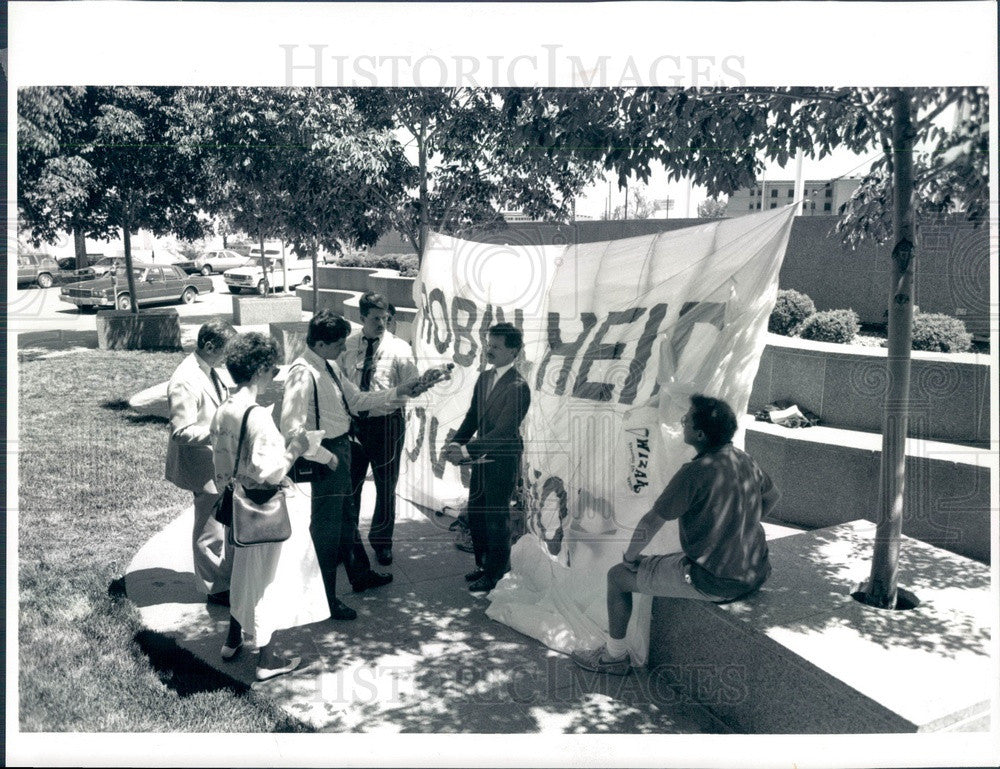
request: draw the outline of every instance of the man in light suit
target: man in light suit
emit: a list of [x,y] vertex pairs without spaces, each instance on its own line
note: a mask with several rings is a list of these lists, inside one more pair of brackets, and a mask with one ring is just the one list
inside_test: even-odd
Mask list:
[[[392,563],[392,541],[395,517],[395,494],[404,439],[405,419],[402,408],[395,404],[371,409],[354,416],[351,449],[351,482],[353,490],[355,516],[360,514],[362,490],[369,466],[372,470],[376,489],[376,498],[368,539],[379,563],[386,566]],[[363,327],[347,337],[345,350],[339,362],[347,378],[363,392],[390,389],[418,376],[411,346],[388,331],[388,302],[382,294],[368,292],[361,297],[359,306]],[[368,560],[358,536],[353,548],[358,560]]]
[[481,374],[475,386],[470,407],[456,434],[444,450],[445,459],[454,463],[472,462],[468,519],[477,569],[464,576],[472,592],[490,591],[509,568],[510,542],[510,502],[519,472],[523,444],[520,434],[520,426],[530,405],[530,391],[528,385],[513,365],[523,346],[522,332],[510,323],[499,323],[489,328],[485,359],[492,367]]
[[228,605],[229,582],[232,564],[226,551],[224,528],[211,515],[219,493],[214,482],[214,470],[209,428],[216,410],[228,396],[228,390],[215,368],[222,363],[224,343],[237,333],[227,321],[215,319],[204,324],[199,330],[196,351],[184,359],[169,379],[168,390],[171,434],[168,442],[165,477],[179,487],[193,492],[194,500],[193,552],[195,573],[206,592],[209,603]]

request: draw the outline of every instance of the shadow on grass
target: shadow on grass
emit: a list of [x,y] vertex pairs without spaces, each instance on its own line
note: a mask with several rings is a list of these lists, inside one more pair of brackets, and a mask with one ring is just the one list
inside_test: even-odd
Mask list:
[[183,697],[209,692],[228,690],[237,694],[250,692],[250,687],[210,666],[166,636],[150,630],[143,630],[135,635],[135,641],[147,656],[163,683]]
[[163,416],[151,414],[124,413],[129,411],[131,407],[127,400],[123,399],[114,399],[102,403],[101,407],[107,410],[117,412],[122,412],[123,419],[132,424],[169,424],[169,419]]

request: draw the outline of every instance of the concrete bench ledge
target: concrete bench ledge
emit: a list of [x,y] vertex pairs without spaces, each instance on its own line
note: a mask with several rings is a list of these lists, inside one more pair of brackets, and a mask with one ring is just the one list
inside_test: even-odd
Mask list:
[[[869,572],[875,524],[856,521],[769,541],[774,572],[762,590],[748,600],[720,606],[687,600],[656,598],[653,602],[649,664],[652,675],[661,670],[665,680],[684,679],[686,691],[696,691],[696,700],[737,733],[854,733],[988,730],[992,679],[990,652],[991,595],[989,567],[904,536],[900,564],[900,584],[921,599],[920,607],[906,611],[883,611],[860,605],[849,593]],[[693,675],[705,683],[700,690],[685,680]]]
[[[774,519],[811,529],[840,524],[859,517],[876,520],[881,452],[880,434],[826,427],[786,428],[745,418],[745,447],[782,491],[782,498],[772,512]],[[988,564],[990,557],[990,514],[991,454],[978,447],[909,438],[907,448],[903,534]]]

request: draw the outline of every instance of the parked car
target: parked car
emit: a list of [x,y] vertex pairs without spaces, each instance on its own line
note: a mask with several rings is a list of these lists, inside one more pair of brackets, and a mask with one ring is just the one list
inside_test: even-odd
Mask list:
[[[65,279],[78,281],[91,279],[103,276],[113,271],[124,267],[125,263],[125,256],[105,256],[98,259],[90,266],[77,270],[73,270],[70,274],[65,276]],[[144,262],[141,260],[134,260],[133,265]]]
[[[208,293],[214,290],[211,278],[198,275],[189,275],[175,265],[134,264],[133,269],[138,304],[147,304],[178,301],[189,304],[195,301],[200,293]],[[61,299],[82,308],[114,307],[123,310],[131,309],[127,278],[124,268],[119,269],[97,278],[64,286],[61,291]]]
[[42,288],[48,288],[52,286],[59,271],[59,266],[54,258],[45,254],[18,254],[17,285],[25,285],[34,284]]
[[[60,270],[64,272],[77,272],[77,260],[75,256],[70,256],[57,259]],[[95,254],[87,253],[84,258],[84,265],[81,269],[92,266],[105,256],[96,252]]]
[[254,262],[250,257],[241,255],[235,251],[227,249],[208,251],[193,260],[176,263],[188,273],[200,273],[207,276],[213,273],[223,273],[230,269],[249,265]]
[[[265,292],[262,266],[258,263],[229,270],[224,274],[224,280],[229,289],[230,293],[238,294],[244,291],[255,291],[262,296]],[[290,289],[300,285],[308,285],[312,279],[312,261],[305,259],[296,259],[287,261],[288,285]],[[274,260],[268,259],[268,281],[272,290],[283,287],[283,276],[282,263],[280,259]]]

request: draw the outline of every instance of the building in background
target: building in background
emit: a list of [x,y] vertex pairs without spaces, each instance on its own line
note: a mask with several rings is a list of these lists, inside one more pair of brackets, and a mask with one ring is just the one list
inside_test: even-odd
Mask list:
[[[725,217],[735,217],[763,210],[781,207],[794,202],[795,180],[765,180],[757,182],[753,187],[738,190],[729,197],[725,211]],[[860,182],[858,178],[849,177],[830,180],[806,180],[804,183],[802,215],[809,216],[837,215],[840,207],[848,201]]]

